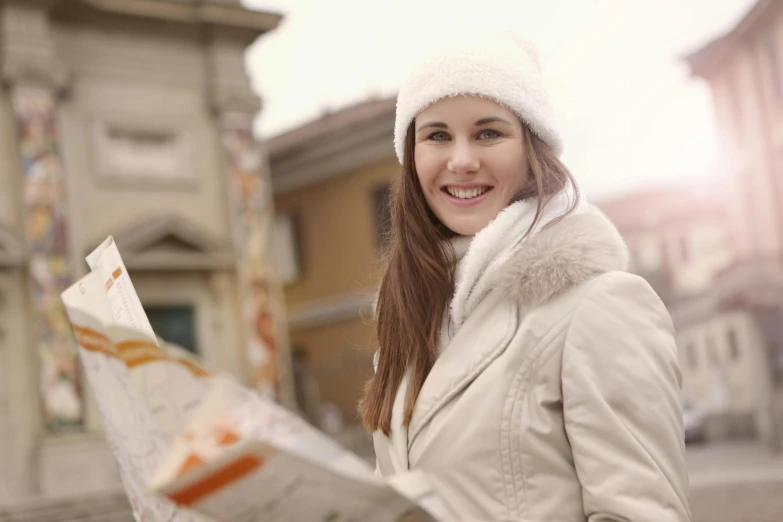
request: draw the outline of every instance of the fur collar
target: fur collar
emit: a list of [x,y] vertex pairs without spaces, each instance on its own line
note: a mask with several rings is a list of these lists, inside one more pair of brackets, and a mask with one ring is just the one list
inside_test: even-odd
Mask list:
[[509,205],[471,239],[469,247],[463,258],[458,261],[455,273],[455,285],[450,307],[451,325],[458,329],[467,317],[471,314],[496,285],[499,275],[505,272],[508,263],[520,249],[524,249],[527,243],[549,224],[565,215],[571,210],[571,215],[585,213],[590,207],[582,196],[576,201],[571,193],[563,191],[549,199],[541,211],[540,219],[534,224],[537,213],[537,199],[533,198],[517,201]]
[[524,311],[543,304],[566,291],[602,273],[615,270],[628,270],[628,253],[626,244],[613,224],[594,206],[585,212],[567,216],[558,222],[540,231],[526,242],[505,265],[497,280],[497,285],[507,290],[509,297],[518,302]]

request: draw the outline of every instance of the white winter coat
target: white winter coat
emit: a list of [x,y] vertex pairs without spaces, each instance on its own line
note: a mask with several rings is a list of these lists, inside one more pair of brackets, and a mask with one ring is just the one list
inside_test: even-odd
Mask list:
[[627,261],[626,246],[612,224],[599,211],[591,210],[568,217],[533,236],[509,260],[489,274],[488,290],[466,311],[425,382],[416,403],[410,427],[401,426],[407,384],[404,379],[396,394],[390,438],[376,431],[374,439],[378,470],[384,477],[414,469],[423,472],[458,520],[549,522],[589,521],[682,522],[691,520],[682,421],[679,367],[671,320],[658,296],[643,279],[625,272]]

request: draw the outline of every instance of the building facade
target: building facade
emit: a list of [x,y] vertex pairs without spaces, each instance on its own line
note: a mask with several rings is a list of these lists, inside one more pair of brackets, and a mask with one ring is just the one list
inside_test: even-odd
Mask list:
[[780,256],[783,249],[783,163],[783,4],[774,0],[760,0],[733,29],[726,34],[708,43],[688,57],[693,74],[707,81],[711,89],[722,148],[721,162],[727,176],[734,180],[732,191],[735,195],[732,221],[736,222],[735,239],[739,256]]
[[723,193],[711,187],[680,187],[647,190],[599,205],[616,225],[628,244],[632,271],[646,278],[662,298],[674,320],[683,378],[683,403],[704,417],[704,437],[711,440],[742,437],[758,437],[769,442],[772,438],[771,404],[774,376],[768,372],[770,343],[765,333],[768,312],[748,301],[744,293],[748,272],[759,269],[740,260],[729,224],[731,218],[730,203]]
[[732,263],[736,255],[731,237],[727,227],[729,219],[727,207],[722,195],[705,187],[688,187],[678,186],[645,190],[597,204],[615,224],[628,245],[632,271],[643,275],[657,287],[662,297],[681,297],[701,293],[710,287],[719,273]]
[[102,431],[100,418],[81,374],[74,341],[58,295],[88,270],[83,258],[108,235],[113,235],[157,334],[198,354],[209,367],[228,372],[290,405],[286,341],[277,282],[270,267],[267,245],[272,216],[266,163],[250,130],[260,102],[250,89],[244,66],[244,49],[260,35],[277,27],[280,15],[244,9],[238,1],[69,0],[64,2],[37,0],[0,0],[0,184],[0,506],[23,504],[31,509],[47,499],[115,493],[122,488]]
[[731,195],[730,204],[731,218],[729,222],[737,252],[737,261],[725,276],[726,282],[702,303],[694,303],[682,314],[692,317],[697,309],[740,303],[754,313],[754,319],[766,348],[762,367],[757,375],[759,386],[766,387],[760,408],[768,410],[767,421],[763,423],[763,437],[776,449],[783,448],[783,333],[780,326],[783,322],[783,198],[783,4],[775,0],[759,0],[732,29],[687,57],[693,74],[705,80],[711,89],[721,142],[723,173],[732,183],[724,189]]
[[715,306],[704,306],[705,299],[727,283],[725,274],[736,262],[737,254],[728,225],[729,211],[722,195],[709,187],[689,187],[677,186],[643,191],[600,204],[601,208],[616,225],[628,244],[632,271],[646,278],[666,304],[674,319],[683,378],[683,401],[689,408],[703,415],[706,425],[706,438],[751,437],[763,431],[764,416],[760,405],[765,391],[758,387],[765,345],[750,310],[741,304],[728,302]]
[[732,438],[759,438],[772,444],[774,427],[770,408],[774,397],[775,374],[769,371],[774,346],[769,336],[769,322],[773,313],[747,293],[751,273],[763,274],[764,267],[739,258],[729,225],[731,213],[729,200],[720,191],[708,186],[694,187],[679,186],[645,191],[598,204],[616,225],[628,244],[631,263],[630,270],[646,278],[662,298],[673,318],[683,379],[683,401],[687,408],[703,418],[703,435],[708,441]]
[[388,228],[390,186],[401,169],[392,149],[395,99],[369,101],[327,116],[274,138],[266,143],[275,195],[276,223],[275,249],[281,278],[284,282],[291,347],[296,362],[294,376],[300,408],[307,413],[310,421],[330,431],[358,426],[357,404],[365,382],[372,376],[372,359],[376,348],[372,311],[382,269],[384,234]]

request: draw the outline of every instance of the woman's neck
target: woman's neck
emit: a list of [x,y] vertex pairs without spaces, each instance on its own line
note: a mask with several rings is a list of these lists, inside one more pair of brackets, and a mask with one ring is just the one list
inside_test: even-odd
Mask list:
[[456,260],[458,262],[462,260],[467,252],[471,242],[474,236],[455,236],[455,237],[448,239],[454,251]]

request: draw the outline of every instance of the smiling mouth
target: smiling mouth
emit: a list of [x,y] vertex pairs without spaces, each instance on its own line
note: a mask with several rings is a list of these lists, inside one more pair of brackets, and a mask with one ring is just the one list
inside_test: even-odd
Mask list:
[[449,186],[444,186],[441,190],[451,196],[460,199],[472,199],[480,196],[493,189],[493,186],[487,186],[467,188],[468,189]]

